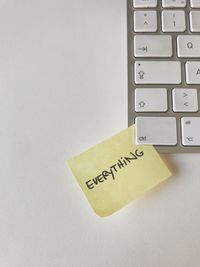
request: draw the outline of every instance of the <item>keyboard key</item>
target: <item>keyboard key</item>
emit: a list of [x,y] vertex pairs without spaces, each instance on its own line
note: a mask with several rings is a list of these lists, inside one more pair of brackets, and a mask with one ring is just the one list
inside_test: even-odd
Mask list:
[[182,144],[185,146],[200,146],[200,117],[183,117],[181,120],[182,138]]
[[162,12],[162,31],[165,32],[183,32],[186,30],[186,26],[185,13],[183,10],[165,10],[163,11]]
[[168,110],[167,95],[167,89],[163,88],[137,88],[135,91],[135,108],[136,112],[165,112]]
[[194,8],[200,8],[200,1],[198,0],[190,0],[191,4],[191,7]]
[[173,117],[137,117],[136,120],[136,143],[139,144],[159,145],[168,146],[168,145],[175,146],[177,143],[177,136],[176,119]]
[[162,0],[162,6],[166,8],[175,7],[185,7],[186,5],[186,0]]
[[134,70],[135,72],[135,83],[138,84],[180,84],[182,80],[181,77],[181,63],[178,61],[136,61]]
[[172,55],[172,37],[168,35],[136,35],[134,38],[134,56],[137,57],[171,57]]
[[186,80],[187,84],[200,84],[200,61],[196,62],[195,61],[191,62],[187,62],[186,65]]
[[190,14],[190,30],[193,32],[200,32],[200,11],[198,11],[194,10],[196,11],[191,11]]
[[177,39],[177,43],[178,57],[200,57],[200,36],[196,35],[179,35]]
[[143,8],[156,7],[157,5],[157,0],[133,0],[133,7],[138,8]]
[[173,89],[173,111],[176,112],[197,112],[198,110],[198,99],[197,90],[195,89],[188,89],[176,88],[178,89]]
[[129,62],[129,97],[133,99],[128,100],[129,108],[129,122],[136,122],[136,144],[157,145],[158,151],[172,152],[193,152],[196,145],[195,151],[200,151],[200,42],[200,0],[130,0],[132,6],[128,5],[128,14],[132,14],[128,24],[133,24],[132,29],[128,26]]
[[135,11],[134,14],[134,31],[137,32],[156,32],[157,30],[157,15],[156,11]]

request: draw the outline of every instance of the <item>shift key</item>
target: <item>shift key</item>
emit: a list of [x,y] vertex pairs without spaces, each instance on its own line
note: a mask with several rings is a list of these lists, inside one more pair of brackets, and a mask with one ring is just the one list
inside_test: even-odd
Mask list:
[[134,70],[134,74],[135,84],[180,84],[182,80],[181,77],[181,63],[178,61],[136,61],[135,64]]

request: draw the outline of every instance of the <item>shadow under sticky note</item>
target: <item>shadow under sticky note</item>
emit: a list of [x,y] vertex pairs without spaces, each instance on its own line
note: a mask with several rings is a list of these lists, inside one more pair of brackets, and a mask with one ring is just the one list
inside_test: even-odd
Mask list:
[[119,133],[73,158],[68,161],[69,166],[95,212],[102,217],[110,215],[118,210],[147,191],[154,187],[172,175],[153,146],[135,145],[135,129],[133,125]]

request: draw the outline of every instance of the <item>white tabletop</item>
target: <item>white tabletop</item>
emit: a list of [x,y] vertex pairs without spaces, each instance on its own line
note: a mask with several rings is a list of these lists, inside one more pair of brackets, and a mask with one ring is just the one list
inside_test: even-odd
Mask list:
[[174,173],[173,177],[157,188],[112,216],[102,219],[94,214],[75,180],[65,164],[65,160],[128,126],[127,125],[126,16],[126,0],[103,0],[99,1],[89,0],[31,0],[0,0],[0,126],[0,155],[1,159],[0,176],[0,267],[179,267],[200,267],[200,214],[199,210],[200,196],[200,155],[178,155],[168,156],[168,163]]

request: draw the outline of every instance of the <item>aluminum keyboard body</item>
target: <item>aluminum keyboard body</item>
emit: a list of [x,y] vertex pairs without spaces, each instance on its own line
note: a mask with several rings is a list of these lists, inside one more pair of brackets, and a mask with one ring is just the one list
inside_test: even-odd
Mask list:
[[[200,13],[191,14],[191,12],[198,11],[200,12],[200,8],[192,8],[193,3],[196,4],[196,1],[186,1],[186,6],[183,1],[171,1],[173,3],[180,2],[178,7],[165,7],[170,1],[157,1],[156,7],[134,7],[134,3],[139,3],[143,1],[127,0],[128,18],[128,125],[136,124],[136,141],[140,144],[153,144],[158,151],[165,153],[178,153],[182,152],[189,153],[200,152],[200,27],[198,20],[195,16]],[[143,0],[144,3],[155,3],[151,0]],[[159,41],[155,37],[158,35]],[[155,11],[156,13],[156,23],[155,20]],[[179,5],[182,3],[183,7]]]

